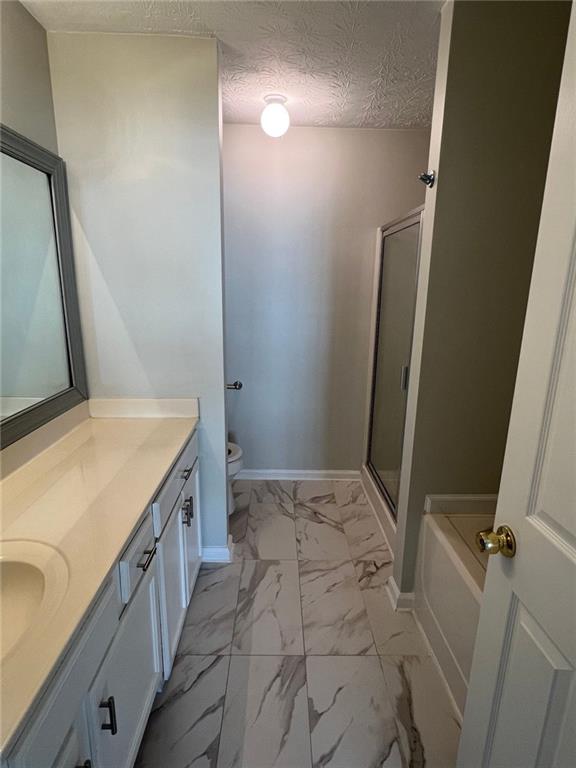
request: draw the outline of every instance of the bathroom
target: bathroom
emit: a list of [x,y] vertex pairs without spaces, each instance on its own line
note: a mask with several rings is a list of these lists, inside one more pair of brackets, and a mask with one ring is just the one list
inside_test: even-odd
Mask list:
[[2,243],[2,524],[0,542],[1,663],[1,768],[238,766],[300,768],[573,766],[576,756],[570,725],[576,704],[574,340],[576,157],[573,137],[576,13],[571,2],[120,2],[5,0],[1,2]]

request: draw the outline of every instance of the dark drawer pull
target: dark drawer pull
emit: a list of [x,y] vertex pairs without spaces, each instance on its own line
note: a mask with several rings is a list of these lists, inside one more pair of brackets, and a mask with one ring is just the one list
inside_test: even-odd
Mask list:
[[191,526],[191,522],[194,517],[194,499],[191,495],[183,502],[182,509],[184,513],[182,523],[189,527]]
[[183,470],[182,469],[181,475],[181,479],[188,480],[192,472],[192,467],[191,467]]
[[101,730],[109,730],[111,733],[111,735],[116,735],[118,730],[117,725],[117,721],[114,696],[110,696],[107,700],[104,701],[99,705],[101,709],[107,709],[109,713],[110,721],[109,723],[105,723],[101,725]]
[[92,768],[92,761],[88,759],[80,766],[77,766],[77,768]]
[[137,563],[137,568],[143,569],[143,573],[147,571],[156,553],[156,545],[152,549],[144,550],[143,554],[147,556],[146,560],[142,563]]

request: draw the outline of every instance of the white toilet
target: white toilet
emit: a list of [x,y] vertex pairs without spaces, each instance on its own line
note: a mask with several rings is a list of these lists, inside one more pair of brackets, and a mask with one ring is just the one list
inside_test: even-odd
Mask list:
[[243,450],[236,444],[228,441],[227,448],[227,460],[228,486],[228,515],[232,514],[235,509],[235,503],[232,488],[232,479],[243,469]]

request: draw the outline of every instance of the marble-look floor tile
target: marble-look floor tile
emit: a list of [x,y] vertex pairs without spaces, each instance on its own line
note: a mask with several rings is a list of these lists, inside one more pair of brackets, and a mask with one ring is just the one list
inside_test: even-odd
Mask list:
[[279,503],[292,502],[293,498],[293,481],[287,480],[254,480],[252,483],[252,500],[258,503]]
[[237,509],[241,509],[248,508],[250,503],[252,485],[253,481],[249,480],[234,480],[232,483],[232,491],[235,498],[236,506]]
[[301,656],[237,656],[231,660],[218,764],[218,768],[310,768],[311,764],[307,703],[305,659]]
[[318,561],[299,561],[304,638],[306,653],[313,655],[350,655],[375,654],[376,651],[362,596],[358,584],[353,564],[349,561],[326,560]]
[[250,561],[243,562],[232,649],[233,654],[292,655],[304,654],[298,571],[297,561]]
[[419,657],[411,656],[391,657],[387,656],[380,659],[393,709],[403,757],[406,765],[416,768],[451,768],[455,767],[460,731],[460,726],[441,678],[431,657]]
[[250,559],[269,559],[292,560],[297,559],[295,528],[292,502],[272,503],[256,503],[252,501],[250,508],[246,529],[244,536],[235,542],[233,556],[235,560]]
[[252,480],[235,480],[232,484],[232,488],[235,506],[234,511],[228,518],[229,532],[234,543],[243,539],[245,535],[248,521],[248,514],[250,505]]
[[341,521],[338,506],[323,504],[314,505],[297,503],[294,508],[298,559],[333,559],[338,560],[349,559],[350,555],[347,541]]
[[393,563],[390,556],[385,556],[384,558],[371,560],[358,560],[354,561],[356,571],[359,585],[361,590],[368,590],[381,588],[385,587],[393,571]]
[[200,654],[205,655],[230,653],[240,578],[241,563],[203,566],[199,574],[185,620],[184,626],[177,653]]
[[360,481],[334,481],[334,487],[336,502],[339,507],[364,505],[368,505],[368,500],[364,493]]
[[171,677],[160,695],[156,698],[136,763],[136,768],[190,768],[216,768],[230,656],[198,656],[181,655],[176,657]]
[[294,501],[298,503],[321,504],[336,504],[334,488],[334,482],[326,480],[303,480],[294,482]]
[[342,520],[352,559],[367,559],[371,560],[388,558],[392,559],[391,554],[371,507],[367,506],[349,506],[341,508]]
[[347,657],[310,657],[306,658],[308,689],[308,698],[313,764],[314,768],[400,768],[404,765],[400,755],[396,722],[380,665],[377,657],[351,656]]
[[228,530],[234,544],[242,542],[245,538],[248,524],[248,508],[243,508],[236,511],[229,516],[228,521]]
[[425,641],[411,613],[395,611],[390,601],[386,588],[386,582],[392,571],[392,563],[384,561],[354,561],[358,580],[361,590],[375,642],[378,655],[395,655],[399,654],[425,656],[429,654]]

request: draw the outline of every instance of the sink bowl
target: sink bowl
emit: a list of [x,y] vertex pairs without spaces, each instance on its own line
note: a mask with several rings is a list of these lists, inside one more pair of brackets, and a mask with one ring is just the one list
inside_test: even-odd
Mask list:
[[57,551],[49,546],[38,542],[21,540],[0,541],[0,658],[5,659],[35,629],[39,630],[52,617],[59,605],[66,591],[68,580],[68,570],[65,561]]

